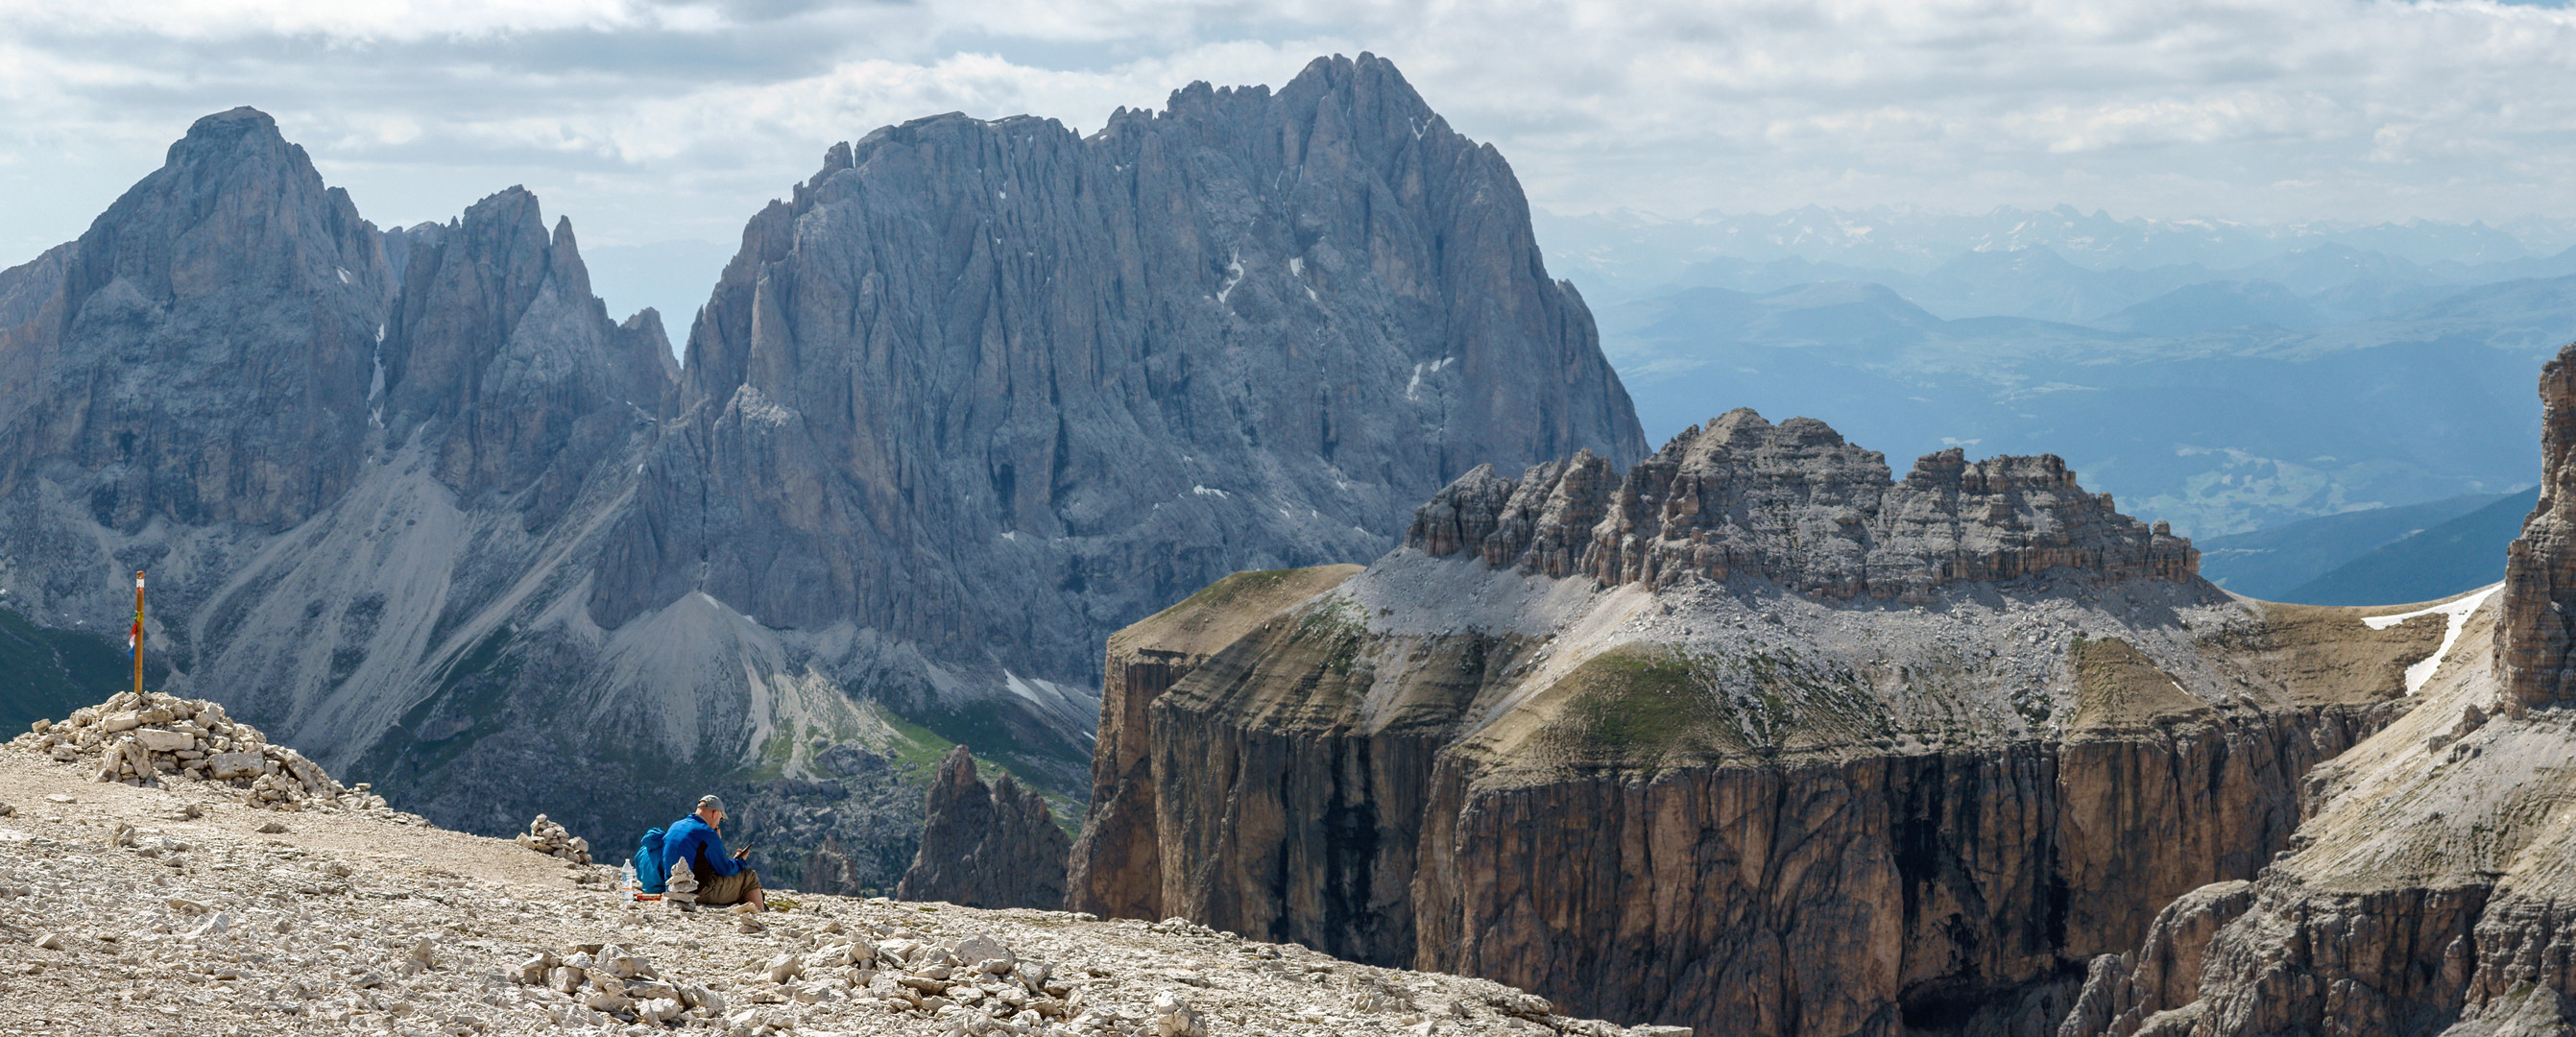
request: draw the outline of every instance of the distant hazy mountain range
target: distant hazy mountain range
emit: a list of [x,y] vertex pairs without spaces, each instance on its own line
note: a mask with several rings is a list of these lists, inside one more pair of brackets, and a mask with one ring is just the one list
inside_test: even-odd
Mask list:
[[1651,441],[1738,406],[1821,419],[1904,460],[1952,444],[1978,454],[2054,451],[2130,510],[2206,540],[2331,515],[2510,492],[2533,482],[2538,411],[2528,373],[2576,330],[2576,226],[2541,219],[2506,224],[2259,225],[2115,218],[2063,208],[2042,212],[2006,209],[1975,216],[1819,209],[1667,222],[1623,215],[1539,220],[1550,263],[1584,289]]
[[2498,581],[2504,574],[2506,548],[2536,504],[2537,486],[2514,494],[2469,495],[2415,505],[2326,516],[2250,533],[2202,540],[2203,574],[2233,591],[2261,599],[2323,605],[2365,605],[2435,600]]

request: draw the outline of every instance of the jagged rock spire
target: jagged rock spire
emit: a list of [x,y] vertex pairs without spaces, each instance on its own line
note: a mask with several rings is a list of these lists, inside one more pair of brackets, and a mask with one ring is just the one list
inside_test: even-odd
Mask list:
[[2566,700],[2571,692],[2570,648],[2576,645],[2576,344],[2570,344],[2544,366],[2538,385],[2543,407],[2541,493],[2518,538],[2510,544],[2494,651],[2496,668],[2511,699],[2532,706]]
[[979,778],[968,748],[960,745],[946,755],[926,799],[926,818],[918,855],[898,886],[898,896],[907,900],[942,900],[967,906],[991,908],[1023,907],[1055,910],[1063,901],[1070,839],[1054,821],[1045,800],[1004,773],[989,787]]

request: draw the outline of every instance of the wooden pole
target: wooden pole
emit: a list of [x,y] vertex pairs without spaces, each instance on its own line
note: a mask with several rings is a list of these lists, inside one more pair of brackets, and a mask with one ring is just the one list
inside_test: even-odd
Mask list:
[[133,691],[136,701],[135,708],[140,709],[143,695],[143,649],[145,606],[145,572],[138,570],[135,574],[135,614],[130,636],[132,643],[132,669]]

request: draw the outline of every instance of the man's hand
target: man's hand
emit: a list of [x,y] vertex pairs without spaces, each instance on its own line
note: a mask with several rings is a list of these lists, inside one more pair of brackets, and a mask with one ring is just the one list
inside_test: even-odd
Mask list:
[[733,859],[740,860],[746,859],[750,851],[748,848],[736,849],[732,854]]

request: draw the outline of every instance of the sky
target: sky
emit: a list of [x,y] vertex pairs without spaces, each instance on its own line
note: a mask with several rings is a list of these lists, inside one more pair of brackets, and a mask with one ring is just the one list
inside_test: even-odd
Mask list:
[[815,170],[826,147],[886,123],[954,110],[985,118],[1036,113],[1089,133],[1117,106],[1155,107],[1186,82],[1280,85],[1318,54],[1373,52],[1391,59],[1458,131],[1501,148],[1537,208],[1568,215],[1624,210],[1658,216],[1884,204],[1956,211],[2069,204],[2116,214],[2253,221],[2576,218],[2576,12],[2548,5],[2370,0],[2011,2],[2004,0],[1511,0],[1363,3],[1352,0],[945,0],[917,3],[816,0],[374,0],[364,3],[269,0],[0,0],[0,266],[76,235],[201,115],[243,104],[265,109],[380,226],[447,219],[487,193],[521,183],[574,223],[612,305],[702,295],[751,213]]

